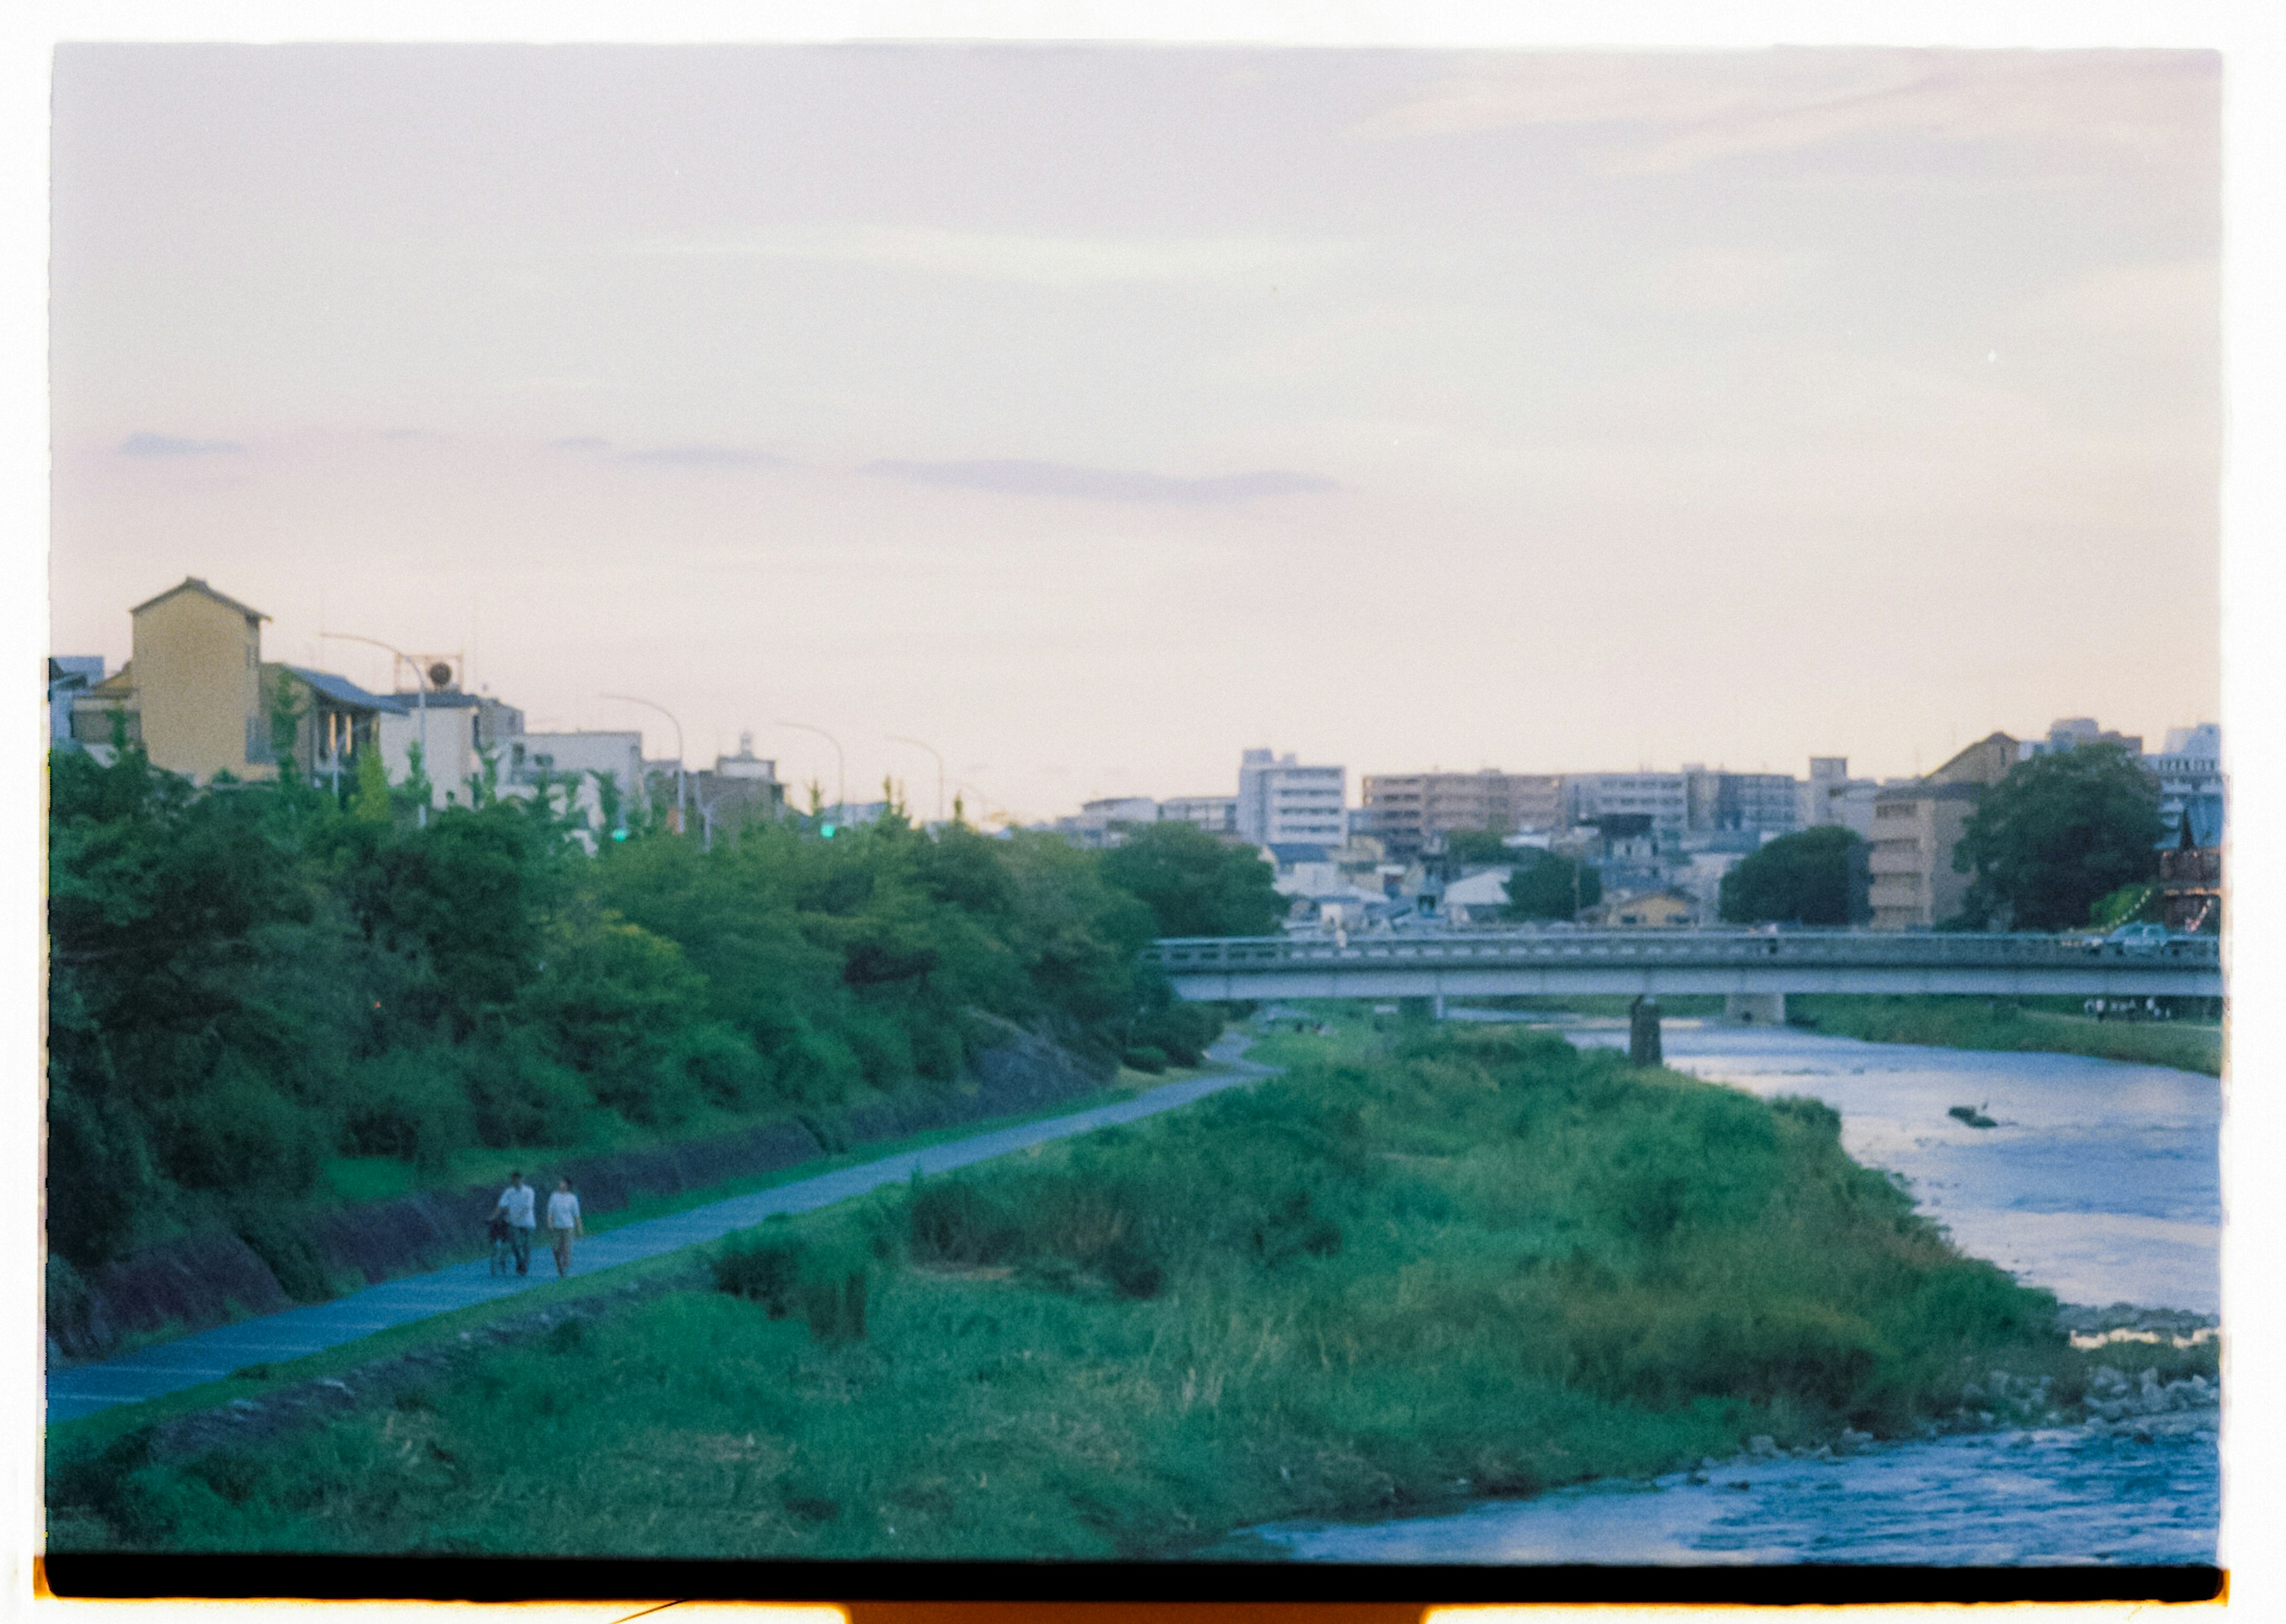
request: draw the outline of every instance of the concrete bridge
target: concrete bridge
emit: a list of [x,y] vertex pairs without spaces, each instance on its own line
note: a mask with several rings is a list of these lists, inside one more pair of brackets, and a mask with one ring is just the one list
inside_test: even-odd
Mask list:
[[2124,952],[2080,938],[2020,934],[1797,930],[1549,931],[1407,933],[1382,936],[1163,939],[1146,952],[1185,999],[1462,997],[1509,995],[1726,995],[1733,1016],[1782,1022],[1786,993],[1943,994],[2020,996],[2221,997],[2224,982],[2217,939],[2182,937],[2149,951]]

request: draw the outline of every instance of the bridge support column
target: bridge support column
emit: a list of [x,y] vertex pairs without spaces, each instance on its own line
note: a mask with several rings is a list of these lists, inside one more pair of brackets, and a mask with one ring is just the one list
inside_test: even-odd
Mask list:
[[1442,1022],[1446,1018],[1446,999],[1445,995],[1439,993],[1433,996],[1432,1004],[1432,1020]]
[[1630,1006],[1629,1060],[1631,1064],[1639,1067],[1658,1067],[1664,1064],[1659,1004],[1655,997],[1638,997]]
[[1781,992],[1766,994],[1729,994],[1725,996],[1724,1021],[1730,1023],[1768,1025],[1783,1027],[1786,1021],[1785,995]]

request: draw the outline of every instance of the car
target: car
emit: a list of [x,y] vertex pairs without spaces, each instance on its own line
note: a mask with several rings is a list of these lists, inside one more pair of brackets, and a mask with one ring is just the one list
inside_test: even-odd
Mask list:
[[2092,944],[2093,951],[2121,955],[2140,955],[2163,953],[2174,935],[2163,923],[2134,922],[2118,926]]

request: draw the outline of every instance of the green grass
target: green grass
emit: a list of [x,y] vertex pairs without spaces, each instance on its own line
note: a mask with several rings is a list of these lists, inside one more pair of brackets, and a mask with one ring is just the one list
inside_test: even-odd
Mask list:
[[1965,1377],[1998,1367],[2071,1386],[2085,1362],[2053,1328],[2054,1300],[1955,1251],[1893,1184],[1841,1153],[1835,1115],[1577,1052],[1553,1036],[1502,1028],[1383,1033],[1350,1016],[1329,1039],[1286,1036],[1262,1045],[1294,1074],[1163,1117],[761,1228],[816,1282],[870,1273],[863,1339],[815,1339],[802,1315],[712,1290],[674,1291],[589,1326],[474,1354],[430,1389],[256,1452],[153,1464],[123,1424],[51,1437],[51,1548],[865,1557],[1159,1557],[1203,1549],[1242,1525],[1289,1517],[1368,1518],[1607,1475],[1646,1475],[1769,1435],[1807,1443],[1849,1423],[1896,1434],[1954,1412]]
[[[139,1403],[115,1407],[49,1428],[50,1447],[81,1450],[140,1427],[265,1393],[430,1345],[457,1340],[460,1333],[490,1321],[694,1265],[690,1250],[529,1288],[516,1296],[449,1312],[312,1354],[259,1367],[261,1374],[229,1377]],[[877,1142],[774,1171],[669,1196],[647,1197],[586,1221],[585,1229],[593,1234],[955,1139],[1068,1114],[1134,1097],[1151,1088],[1206,1076],[1221,1068],[1203,1066],[1149,1075],[1123,1068],[1107,1089],[1031,1113],[980,1120],[891,1141]],[[184,1334],[178,1327],[125,1338],[108,1358]]]
[[2075,1053],[2220,1076],[2224,1035],[2219,1025],[2186,1020],[2161,1022],[2097,1021],[2080,1012],[2077,999],[2016,1000],[1928,996],[1796,995],[1786,1000],[1791,1020],[1814,1020],[1820,1031],[1874,1041],[1991,1051]]

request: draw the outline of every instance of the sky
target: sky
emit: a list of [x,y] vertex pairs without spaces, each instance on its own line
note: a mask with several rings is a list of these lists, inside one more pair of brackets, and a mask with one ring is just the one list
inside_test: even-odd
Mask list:
[[1695,762],[1799,773],[1819,753],[1880,777],[1923,770],[1994,728],[2034,737],[2067,714],[2159,739],[2219,713],[2219,60],[2201,51],[1494,51],[950,45],[690,47],[64,45],[54,59],[51,225],[51,641],[56,652],[127,655],[130,606],[192,574],[269,613],[265,654],[388,686],[389,658],[331,631],[467,658],[471,681],[524,707],[533,727],[642,727],[653,755],[674,748],[666,721],[604,694],[640,694],[675,713],[693,766],[739,740],[834,794],[836,737],[855,799],[893,773],[931,811],[938,755],[972,815],[1050,817],[1096,795],[1229,793],[1245,746],[1375,772],[1617,770]]

